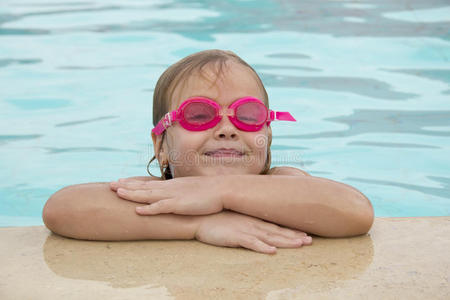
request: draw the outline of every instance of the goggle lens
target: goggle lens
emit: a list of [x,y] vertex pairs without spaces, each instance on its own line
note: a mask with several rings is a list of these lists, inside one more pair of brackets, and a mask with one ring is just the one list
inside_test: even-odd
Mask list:
[[259,125],[265,122],[267,117],[267,111],[264,105],[260,103],[254,102],[249,102],[238,106],[236,110],[236,118],[240,121],[246,124],[253,125]]
[[214,107],[208,104],[203,103],[199,102],[193,102],[186,106],[184,110],[184,116],[185,120],[191,124],[196,125],[201,125],[210,122],[214,119],[216,115],[216,111]]

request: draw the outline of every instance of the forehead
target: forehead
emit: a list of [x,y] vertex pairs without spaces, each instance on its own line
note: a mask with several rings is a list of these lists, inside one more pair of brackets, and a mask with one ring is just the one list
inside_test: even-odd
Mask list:
[[252,70],[245,66],[234,62],[229,62],[223,66],[221,74],[219,74],[214,66],[206,66],[200,71],[194,71],[173,90],[171,101],[170,110],[178,108],[183,101],[189,98],[199,96],[210,98],[222,106],[227,106],[236,100],[243,97],[250,96],[263,100],[264,94],[255,74]]

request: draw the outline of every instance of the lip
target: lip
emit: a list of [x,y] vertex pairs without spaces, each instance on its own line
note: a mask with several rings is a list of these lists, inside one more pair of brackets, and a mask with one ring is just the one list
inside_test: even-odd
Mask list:
[[224,157],[235,156],[239,157],[244,155],[244,153],[238,150],[231,148],[219,148],[221,149],[210,150],[204,153],[206,156],[217,157]]

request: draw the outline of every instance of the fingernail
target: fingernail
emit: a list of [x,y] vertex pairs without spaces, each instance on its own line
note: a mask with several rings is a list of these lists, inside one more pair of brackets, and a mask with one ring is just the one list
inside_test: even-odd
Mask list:
[[110,185],[115,186],[119,185],[118,184],[118,182],[116,181],[112,181],[111,180]]
[[117,192],[122,194],[126,194],[127,191],[124,189],[123,188],[119,188],[117,191]]
[[313,239],[309,236],[305,236],[303,239],[303,241],[309,242]]

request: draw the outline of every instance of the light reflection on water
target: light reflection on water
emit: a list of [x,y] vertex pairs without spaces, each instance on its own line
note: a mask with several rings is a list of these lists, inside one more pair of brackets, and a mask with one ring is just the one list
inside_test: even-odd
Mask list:
[[[8,1],[0,3],[0,165],[2,171],[0,178],[0,225],[41,225],[41,210],[49,195],[64,186],[77,183],[107,181],[126,176],[145,175],[145,166],[153,151],[150,138],[152,92],[157,79],[168,65],[193,52],[210,48],[231,49],[248,61],[260,74],[268,90],[272,109],[292,112],[299,122],[293,124],[273,123],[273,165],[293,165],[315,175],[354,185],[373,201],[377,216],[448,215],[450,210],[449,168],[450,104],[449,31],[448,1],[409,1],[407,8],[404,3],[385,1],[367,1],[363,3],[332,1],[131,1]],[[151,170],[155,175],[160,169],[155,165]]]

